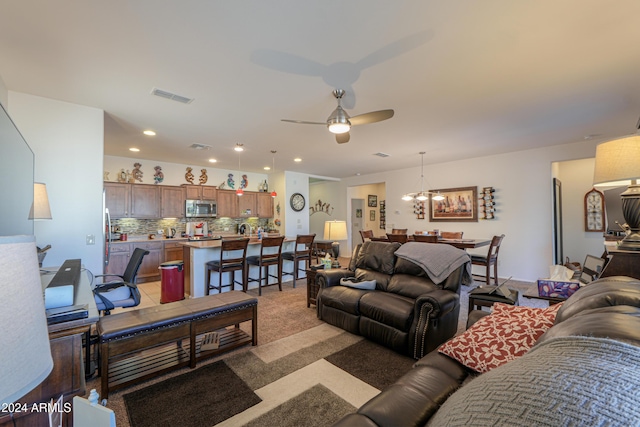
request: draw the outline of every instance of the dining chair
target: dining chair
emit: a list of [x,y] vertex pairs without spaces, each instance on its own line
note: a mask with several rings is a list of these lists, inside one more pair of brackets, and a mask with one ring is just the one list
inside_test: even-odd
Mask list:
[[[276,237],[264,237],[261,244],[260,255],[247,256],[247,265],[257,266],[259,270],[258,279],[254,278],[248,277],[248,282],[258,282],[259,296],[261,296],[262,284],[263,279],[265,279],[265,286],[278,285],[280,291],[282,291],[282,247],[285,236],[280,236]],[[269,267],[274,265],[277,266],[277,276],[269,274]],[[269,277],[277,279],[276,283],[268,284]],[[265,269],[263,278],[263,268]]]
[[[293,267],[292,272],[283,272],[283,274],[291,275],[294,277],[293,286],[295,289],[298,278],[298,271],[305,271],[309,266],[313,249],[313,245],[316,234],[309,235],[297,235],[294,250],[293,252],[283,252],[282,255],[283,260],[292,261],[293,263]],[[299,268],[299,262],[304,261],[304,268]]]
[[450,232],[442,231],[441,233],[441,237],[444,239],[462,239],[463,233],[464,232]]
[[436,243],[438,243],[438,236],[434,235],[418,234],[414,234],[413,236],[413,240],[417,242]]
[[393,228],[391,232],[391,234],[407,234],[408,230],[407,228],[403,229],[399,229]]
[[[242,290],[246,293],[248,285],[247,276],[248,276],[247,253],[249,238],[222,240],[219,259],[210,261],[206,263],[206,283],[205,287],[208,295],[214,289],[221,293],[223,287],[230,287],[233,291],[235,284],[242,285]],[[218,273],[218,285],[211,285],[211,274],[216,272]],[[223,273],[230,272],[230,282],[223,285]],[[242,271],[242,280],[239,282],[235,280],[235,271]]]
[[363,243],[368,240],[371,240],[374,236],[373,231],[371,230],[359,230]]
[[473,265],[480,265],[486,267],[486,273],[484,277],[485,283],[490,284],[491,281],[490,272],[492,264],[494,268],[494,284],[498,286],[498,255],[501,243],[505,236],[503,233],[502,235],[493,237],[489,247],[487,255],[471,255],[471,260]]
[[387,238],[389,242],[394,242],[405,243],[409,240],[407,234],[399,234],[387,233]]

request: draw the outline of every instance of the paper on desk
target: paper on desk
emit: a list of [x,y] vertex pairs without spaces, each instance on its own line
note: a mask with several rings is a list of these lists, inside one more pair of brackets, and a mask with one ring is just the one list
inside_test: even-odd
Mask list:
[[550,273],[549,280],[556,281],[570,281],[574,275],[574,271],[562,265],[551,265],[550,268]]

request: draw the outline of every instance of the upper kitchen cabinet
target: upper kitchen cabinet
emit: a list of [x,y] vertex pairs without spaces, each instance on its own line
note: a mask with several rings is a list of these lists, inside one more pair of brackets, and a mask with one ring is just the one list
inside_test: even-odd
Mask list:
[[222,217],[239,218],[238,198],[242,198],[237,196],[234,190],[217,190],[217,216]]
[[243,196],[238,197],[238,203],[239,217],[244,218],[253,217],[257,217],[256,202],[256,192],[249,192],[245,191]]
[[109,210],[111,218],[158,218],[160,215],[160,205],[159,188],[153,185],[118,183],[104,183],[105,195],[105,202],[106,206]]
[[216,200],[217,196],[217,190],[215,186],[188,185],[183,185],[186,194],[185,197],[188,200]]
[[184,213],[185,207],[185,190],[183,187],[169,186],[160,186],[161,210],[161,218],[182,218],[186,215]]
[[273,216],[274,199],[269,193],[257,192],[256,195],[256,210],[258,218],[272,218]]

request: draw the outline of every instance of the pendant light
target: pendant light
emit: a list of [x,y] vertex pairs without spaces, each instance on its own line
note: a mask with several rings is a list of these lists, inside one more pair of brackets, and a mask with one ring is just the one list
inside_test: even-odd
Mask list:
[[425,152],[423,151],[418,153],[421,155],[421,183],[420,192],[406,193],[402,196],[402,200],[407,201],[416,200],[422,202],[428,200],[428,194],[434,194],[432,197],[433,200],[442,200],[445,198],[439,192],[433,193],[424,190],[424,156]]
[[[275,171],[275,156],[276,150],[271,150],[273,162],[272,163],[272,173],[276,172]],[[275,198],[277,195],[277,193],[273,188],[270,194],[272,198]]]
[[[243,196],[244,192],[241,186],[241,180],[238,184],[238,187],[236,191],[236,195],[239,196]],[[240,176],[240,151],[242,150],[237,150],[238,147],[241,148],[242,144],[237,144],[236,149],[238,152],[238,173]]]

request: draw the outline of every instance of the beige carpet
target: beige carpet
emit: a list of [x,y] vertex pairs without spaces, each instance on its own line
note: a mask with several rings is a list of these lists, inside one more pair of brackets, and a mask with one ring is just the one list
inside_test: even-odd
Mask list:
[[[256,364],[255,359],[267,364],[276,360],[286,360],[287,356],[306,348],[310,348],[320,341],[332,342],[337,351],[362,339],[323,323],[316,318],[316,306],[306,307],[306,279],[298,281],[296,289],[292,287],[292,282],[286,283],[280,293],[276,287],[264,288],[258,304],[258,347],[245,347],[198,364],[203,366],[224,358],[246,353],[248,357],[233,357],[238,369]],[[319,390],[310,390],[315,384],[322,384],[326,389],[320,391],[334,393],[356,408],[380,391],[357,379],[351,380],[342,370],[323,360],[318,360],[307,365],[303,363],[299,369],[273,382],[258,379],[260,375],[255,375],[256,381],[264,381],[256,391],[264,401],[260,404],[222,423],[221,425],[243,425],[258,419],[302,392],[317,393]],[[115,411],[118,427],[129,427],[129,422],[122,395],[183,373],[190,372],[190,368],[184,368],[111,393],[107,406]],[[523,298],[522,293],[535,289],[535,284],[520,282],[509,282],[509,287],[520,290],[520,304],[531,306],[546,306],[547,302]],[[468,292],[476,286],[464,287],[461,292],[461,306],[458,331],[464,331],[467,317]],[[87,390],[94,388],[100,391],[100,378],[95,378],[87,381]],[[249,331],[250,323],[240,326]],[[251,290],[250,294],[257,296],[257,290]],[[243,360],[248,363],[237,362]]]

